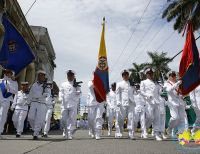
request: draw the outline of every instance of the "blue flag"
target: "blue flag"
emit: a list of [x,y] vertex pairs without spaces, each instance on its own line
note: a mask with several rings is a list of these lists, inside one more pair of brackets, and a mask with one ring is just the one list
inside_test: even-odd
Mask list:
[[7,18],[6,15],[3,15],[2,20],[2,24],[4,25],[5,33],[2,47],[0,51],[0,65],[4,68],[10,69],[12,70],[17,74],[34,60],[35,58],[29,46],[22,36],[14,26]]

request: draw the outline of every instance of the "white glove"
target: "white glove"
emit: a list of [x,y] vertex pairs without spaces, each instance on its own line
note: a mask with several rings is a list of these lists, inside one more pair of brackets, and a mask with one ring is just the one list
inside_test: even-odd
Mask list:
[[177,86],[181,84],[182,84],[182,80],[180,80],[176,83],[177,85]]
[[188,110],[186,109],[190,109],[191,105],[186,105],[185,109]]

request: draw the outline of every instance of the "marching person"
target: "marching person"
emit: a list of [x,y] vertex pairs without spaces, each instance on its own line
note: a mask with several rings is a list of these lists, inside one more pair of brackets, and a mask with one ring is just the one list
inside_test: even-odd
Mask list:
[[[48,137],[48,133],[50,129],[51,120],[54,106],[55,103],[52,93],[51,94],[47,96],[46,101],[46,106],[47,110],[46,111],[45,124],[43,130],[43,137],[47,138]],[[52,81],[48,81],[47,83],[48,89],[49,87],[52,91],[53,87],[53,83]]]
[[75,72],[71,70],[69,70],[65,73],[67,73],[67,81],[62,83],[61,86],[59,94],[59,99],[61,102],[61,124],[63,128],[63,136],[67,139],[71,140],[72,138],[73,133],[76,127],[77,110],[77,106],[80,100],[81,93],[81,89],[80,86],[75,83],[76,79],[75,78]]
[[4,130],[4,126],[6,122],[8,110],[10,106],[10,103],[13,102],[13,95],[17,94],[18,90],[18,86],[17,82],[13,80],[14,76],[14,72],[12,70],[8,69],[5,69],[3,70],[4,78],[0,80],[0,138],[2,138],[1,134],[2,134]]
[[16,136],[18,139],[21,135],[23,131],[24,126],[24,122],[26,118],[28,111],[28,106],[30,102],[29,97],[29,87],[28,82],[21,82],[21,90],[15,95],[13,103],[11,107],[11,110],[15,110],[12,118],[13,123],[16,129]]
[[146,103],[145,105],[145,100],[140,91],[140,86],[141,85],[137,84],[135,86],[136,91],[134,93],[134,99],[136,104],[135,111],[135,118],[136,126],[135,126],[136,128],[139,121],[140,123],[142,132],[141,134],[141,138],[142,138],[146,139],[147,137],[146,123],[145,118],[145,109]]
[[111,135],[113,124],[114,118],[116,118],[116,109],[117,105],[116,94],[116,83],[113,83],[111,86],[111,91],[108,93],[107,98],[107,109],[108,125],[108,136],[112,136]]
[[196,119],[194,125],[193,124],[193,129],[191,131],[193,135],[198,129],[199,131],[200,127],[200,86],[197,87],[197,88],[190,93],[190,97],[191,101],[192,105],[191,103],[193,109],[194,109],[196,115]]
[[165,82],[164,87],[167,92],[168,96],[168,99],[167,104],[169,108],[171,117],[169,122],[169,126],[167,130],[167,132],[170,136],[172,134],[172,130],[178,129],[179,132],[177,133],[183,133],[183,132],[186,128],[186,126],[185,126],[187,122],[186,123],[187,115],[185,109],[185,104],[181,95],[180,96],[179,87],[182,83],[182,82],[180,79],[177,83],[176,78],[176,72],[172,71],[171,71],[167,74],[168,78],[169,79]]
[[32,86],[30,89],[29,98],[30,96],[30,109],[28,115],[28,120],[33,131],[34,131],[33,136],[33,140],[37,140],[40,132],[43,127],[45,123],[46,109],[46,98],[50,95],[51,91],[51,89],[47,87],[46,80],[46,72],[42,70],[39,70],[37,73],[37,80]]
[[89,91],[87,99],[88,113],[88,117],[89,133],[89,137],[90,135],[93,139],[95,136],[96,140],[102,139],[101,138],[101,133],[103,122],[104,122],[102,116],[103,116],[104,108],[104,102],[101,103],[97,102],[96,97],[94,92],[94,88],[93,81],[89,81],[88,84]]
[[135,118],[134,120],[135,112],[135,106],[134,97],[133,92],[134,94],[134,88],[129,81],[129,72],[126,70],[124,70],[121,75],[122,75],[123,81],[117,83],[116,94],[117,101],[116,118],[116,128],[115,137],[118,138],[122,137],[122,133],[124,124],[124,121],[127,116],[128,119],[127,128],[129,132],[129,138],[131,139],[135,139],[134,134],[134,128]]
[[159,109],[160,97],[160,91],[159,87],[153,80],[153,76],[154,70],[151,68],[146,68],[145,72],[144,73],[146,74],[146,78],[148,79],[141,81],[140,88],[141,92],[144,97],[145,98],[147,107],[146,112],[146,127],[147,129],[152,125],[156,140],[159,141],[163,140],[162,139],[160,136],[160,113]]

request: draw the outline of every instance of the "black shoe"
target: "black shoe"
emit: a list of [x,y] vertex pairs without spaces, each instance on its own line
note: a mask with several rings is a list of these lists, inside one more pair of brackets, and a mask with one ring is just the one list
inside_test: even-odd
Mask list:
[[33,136],[33,140],[38,140],[38,137],[37,136]]
[[48,135],[46,134],[43,135],[44,138],[48,138]]
[[21,136],[22,135],[16,134],[16,138],[20,138]]

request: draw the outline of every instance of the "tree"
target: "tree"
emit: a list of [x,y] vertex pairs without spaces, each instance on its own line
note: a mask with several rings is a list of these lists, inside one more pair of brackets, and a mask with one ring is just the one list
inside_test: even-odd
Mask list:
[[148,54],[151,59],[151,61],[150,66],[155,69],[155,76],[154,76],[156,81],[160,80],[163,81],[163,75],[161,74],[167,74],[167,73],[170,69],[167,64],[167,63],[171,61],[172,60],[168,57],[166,57],[167,53],[166,52],[162,52],[160,55],[158,52],[148,52]]
[[198,30],[200,27],[200,1],[198,0],[174,0],[173,2],[169,3],[168,7],[164,10],[162,17],[162,18],[166,18],[168,22],[170,22],[175,19],[174,28],[176,31],[177,29],[179,33],[182,32],[189,18],[191,19],[193,26],[194,30]]
[[133,68],[129,69],[130,73],[131,71],[130,78],[131,80],[136,83],[140,83],[141,80],[140,75],[140,71],[141,71],[148,65],[150,65],[148,63],[136,64],[138,63],[133,63]]

